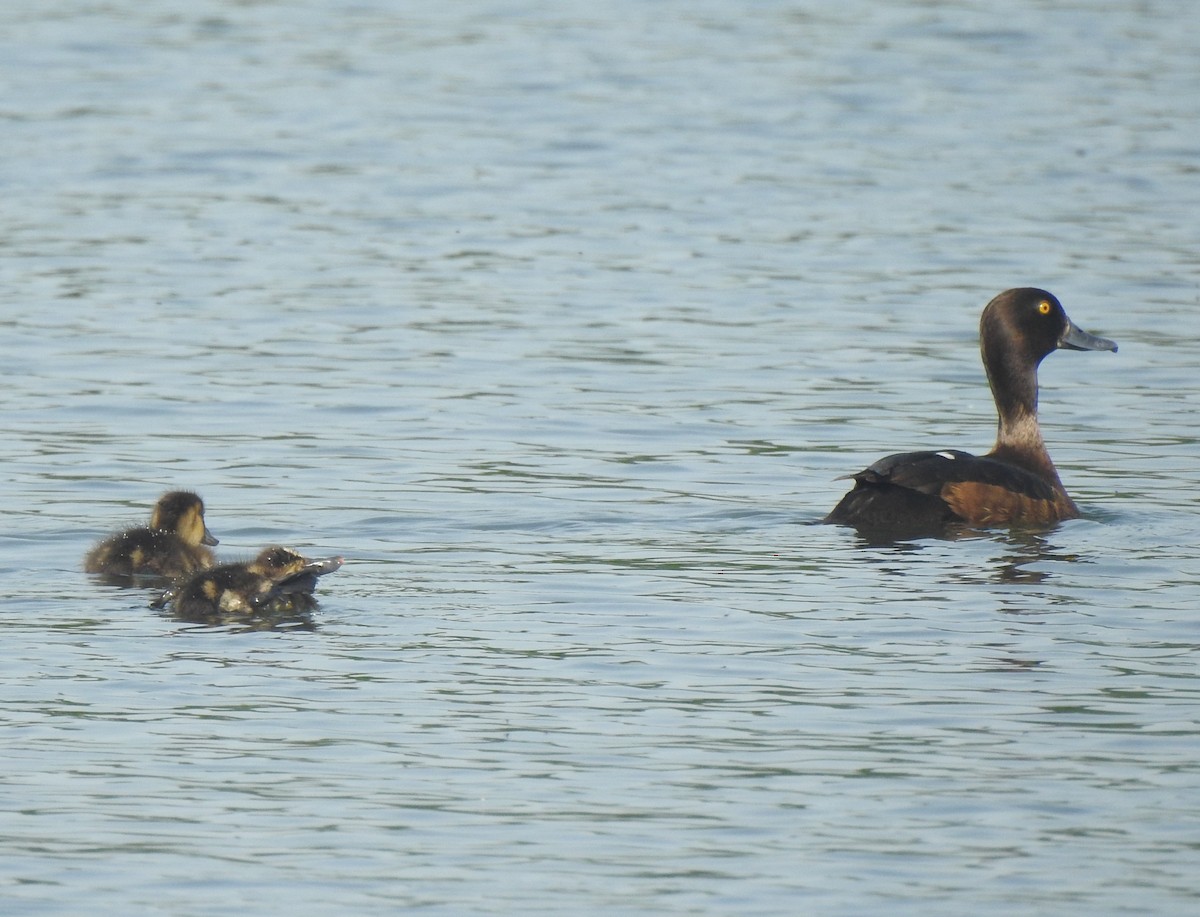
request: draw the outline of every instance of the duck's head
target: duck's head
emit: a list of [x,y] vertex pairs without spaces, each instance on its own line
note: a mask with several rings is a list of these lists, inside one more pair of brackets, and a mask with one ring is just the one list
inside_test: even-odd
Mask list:
[[212,546],[219,543],[207,528],[204,519],[204,503],[197,494],[186,491],[175,491],[164,494],[158,501],[153,511],[150,522],[151,529],[175,532],[184,542],[193,545],[203,544]]
[[1036,368],[1045,356],[1057,349],[1105,351],[1117,352],[1117,344],[1110,340],[1092,335],[1082,330],[1071,321],[1057,298],[1045,290],[1034,288],[1009,289],[995,297],[984,310],[980,324],[980,341],[985,365],[991,367],[1008,363],[1015,368]]
[[1043,445],[1036,419],[1038,395],[1037,368],[1046,355],[1058,349],[1117,351],[1117,345],[1112,341],[1085,333],[1069,319],[1059,301],[1047,291],[1035,288],[1017,288],[1000,293],[984,309],[980,324],[980,343],[983,361],[999,415],[999,428],[995,453],[1003,449],[1029,463],[1043,465],[1047,474],[1056,474]]

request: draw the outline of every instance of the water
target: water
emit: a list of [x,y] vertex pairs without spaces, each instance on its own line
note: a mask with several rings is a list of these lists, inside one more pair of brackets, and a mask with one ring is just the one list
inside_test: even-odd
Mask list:
[[[917,914],[1181,913],[1195,908],[1197,823],[1197,345],[1198,32],[1182,3],[828,4],[318,3],[85,4],[59,0],[3,10],[3,284],[2,685],[5,756],[0,874],[7,913],[36,914],[418,913]],[[1080,326],[1119,341],[1120,354],[1054,354],[1043,367],[1043,421],[1053,457],[1086,516],[1043,533],[991,532],[963,539],[875,547],[817,521],[845,490],[836,477],[900,448],[988,448],[995,420],[974,344],[979,309],[1001,288],[1032,283],[1054,290]],[[225,557],[277,542],[349,560],[322,584],[316,631],[235,632],[178,623],[80,573],[82,553],[102,534],[145,517],[158,493],[179,485],[201,491]]]

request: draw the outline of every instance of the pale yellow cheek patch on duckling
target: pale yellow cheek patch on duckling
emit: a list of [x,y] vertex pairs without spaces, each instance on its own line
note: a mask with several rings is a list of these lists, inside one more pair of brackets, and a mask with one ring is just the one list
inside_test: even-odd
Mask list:
[[944,486],[941,491],[941,497],[957,515],[972,524],[998,524],[1021,523],[1044,524],[1077,517],[1079,513],[1070,502],[1039,499],[1016,493],[999,486],[973,482],[958,482]]
[[145,562],[145,552],[139,548],[134,548],[130,554],[130,561],[132,568],[136,570],[138,568]]
[[190,545],[200,545],[204,537],[205,529],[203,518],[198,509],[193,508],[188,510],[180,522],[178,529],[178,533],[183,540]]
[[232,590],[224,590],[221,595],[218,606],[222,613],[233,614],[248,614],[252,612],[252,608],[242,595]]

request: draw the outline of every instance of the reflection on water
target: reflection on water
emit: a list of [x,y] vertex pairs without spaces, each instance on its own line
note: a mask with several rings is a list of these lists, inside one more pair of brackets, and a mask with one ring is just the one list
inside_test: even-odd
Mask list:
[[[1194,302],[1196,55],[1175,3],[1074,8],[1028,0],[997,14],[993,5],[682,6],[460,3],[398,12],[394,5],[244,4],[87,6],[53,1],[5,8],[5,253],[1,546],[6,822],[0,876],[20,912],[228,914],[261,897],[292,913],[599,913],[832,913],[1008,914],[1017,911],[1185,912],[1200,889],[1179,826],[1194,815],[1194,673],[1197,332]],[[879,545],[818,521],[844,491],[837,477],[892,449],[989,446],[996,424],[975,341],[979,309],[1001,288],[1042,285],[1122,348],[1117,369],[1048,361],[1041,375],[1048,446],[1085,517],[1044,531],[983,531]],[[172,486],[203,491],[223,559],[248,559],[267,543],[348,559],[309,615],[252,630],[193,626],[148,609],[145,591],[107,588],[79,572],[84,550]]]

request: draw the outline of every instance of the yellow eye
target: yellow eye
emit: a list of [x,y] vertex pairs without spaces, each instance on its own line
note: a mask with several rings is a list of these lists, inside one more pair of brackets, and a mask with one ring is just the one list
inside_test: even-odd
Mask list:
[[1039,313],[1043,315],[1048,315],[1052,310],[1051,304],[1047,301],[1044,300],[1039,303],[1038,308]]

